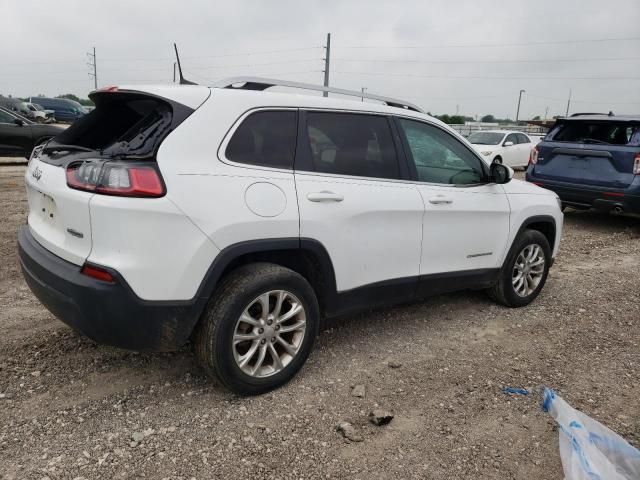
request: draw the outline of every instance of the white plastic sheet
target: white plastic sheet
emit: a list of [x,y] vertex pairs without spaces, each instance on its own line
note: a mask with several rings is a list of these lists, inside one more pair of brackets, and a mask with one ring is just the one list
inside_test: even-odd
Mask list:
[[559,426],[559,432],[560,454],[566,480],[640,480],[640,450],[633,447],[613,431],[579,411],[573,408],[552,390],[546,388],[544,392],[543,409],[551,414]]

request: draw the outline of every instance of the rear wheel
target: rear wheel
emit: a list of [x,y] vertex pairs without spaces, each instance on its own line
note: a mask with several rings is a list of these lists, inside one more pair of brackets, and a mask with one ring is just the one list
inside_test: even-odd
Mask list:
[[232,391],[245,395],[261,394],[285,384],[295,375],[305,362],[312,349],[319,325],[319,310],[315,293],[307,281],[296,272],[274,264],[257,263],[240,267],[225,277],[210,302],[201,320],[195,335],[195,346],[196,354],[205,370]]
[[500,272],[498,282],[487,291],[493,299],[509,307],[521,307],[529,304],[538,296],[546,281],[548,274],[551,257],[551,250],[547,239],[541,232],[534,230],[526,230],[517,237],[512,246],[505,262]]

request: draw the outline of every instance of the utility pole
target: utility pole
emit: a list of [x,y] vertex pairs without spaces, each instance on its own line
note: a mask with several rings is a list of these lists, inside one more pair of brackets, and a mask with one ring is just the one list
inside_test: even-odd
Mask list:
[[176,69],[177,63],[175,62],[173,62],[173,83],[176,83]]
[[365,92],[367,89],[366,87],[361,87],[362,96],[361,98],[361,102],[365,101],[364,100],[364,96]]
[[[329,86],[330,58],[330,48],[331,34],[327,32],[327,37],[325,49],[326,49],[325,56],[324,61],[325,59],[324,76],[324,86],[327,87]],[[328,97],[328,92],[324,91],[323,94],[324,97]]]
[[544,120],[546,121],[547,117],[548,119],[548,114],[549,108],[547,105],[545,112]]
[[570,88],[569,94],[566,111],[566,113],[565,117],[567,117],[569,116],[569,112],[571,99],[572,92]]
[[518,122],[520,107],[522,94],[525,93],[525,90],[521,89],[519,93],[519,97],[518,101],[516,117],[515,121],[516,125]]
[[88,58],[92,60],[86,64],[94,71],[91,72],[90,70],[89,75],[91,77],[93,77],[94,81],[94,89],[97,90],[97,75],[96,54],[96,50],[94,46],[93,49],[93,53],[87,53]]
[[456,104],[456,116],[460,115],[459,114],[459,106],[460,105]]

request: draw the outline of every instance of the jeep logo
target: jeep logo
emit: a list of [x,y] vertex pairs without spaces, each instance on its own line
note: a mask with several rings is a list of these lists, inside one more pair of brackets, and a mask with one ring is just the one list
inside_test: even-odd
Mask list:
[[42,174],[42,170],[37,167],[32,171],[31,175],[37,180],[38,180],[41,178]]

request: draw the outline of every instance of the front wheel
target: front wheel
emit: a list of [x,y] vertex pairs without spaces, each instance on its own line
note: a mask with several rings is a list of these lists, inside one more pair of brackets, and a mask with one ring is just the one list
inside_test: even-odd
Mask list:
[[511,307],[521,307],[529,304],[538,296],[546,281],[548,274],[551,258],[551,250],[547,239],[541,232],[528,229],[521,233],[514,242],[499,275],[499,279],[494,286],[489,289],[489,295],[501,304]]
[[244,395],[255,395],[267,392],[288,382],[304,364],[312,349],[319,326],[319,307],[314,291],[305,278],[293,271],[277,265],[265,263],[257,263],[240,267],[225,277],[212,298],[201,320],[195,335],[195,352],[205,370],[232,391]]

